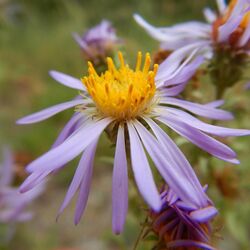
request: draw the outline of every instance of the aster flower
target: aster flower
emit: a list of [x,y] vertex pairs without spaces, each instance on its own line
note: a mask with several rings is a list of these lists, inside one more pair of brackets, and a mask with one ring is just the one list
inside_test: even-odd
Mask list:
[[4,153],[4,160],[0,167],[0,223],[21,222],[26,221],[32,219],[33,213],[29,211],[26,211],[26,207],[35,199],[41,194],[44,188],[44,184],[39,185],[32,190],[22,195],[17,188],[12,185],[13,179],[13,168],[14,164],[13,160],[12,155],[9,149],[5,148]]
[[119,39],[116,35],[116,34],[115,30],[110,22],[104,19],[101,23],[95,26],[87,31],[81,36],[76,33],[73,34],[74,40],[78,43],[81,48],[83,52],[83,54],[86,60],[92,62],[96,65],[100,65],[98,64],[105,62],[105,58],[108,56],[111,56],[116,46],[121,43],[121,39]]
[[199,209],[197,209],[182,201],[172,190],[168,188],[161,193],[161,197],[163,204],[161,211],[157,213],[151,211],[150,215],[151,221],[150,225],[149,225],[151,229],[159,239],[157,246],[157,249],[192,249],[196,249],[215,250],[215,248],[211,246],[211,236],[212,232],[210,223],[212,219],[216,216],[218,212],[209,199],[207,201],[205,206]]
[[130,148],[131,165],[139,191],[149,206],[155,211],[159,211],[161,207],[161,200],[151,172],[144,148],[152,159],[158,171],[173,191],[184,201],[198,208],[203,206],[207,199],[192,168],[176,145],[157,123],[163,123],[199,147],[220,159],[234,163],[238,163],[235,152],[225,145],[205,133],[220,136],[239,136],[249,134],[249,130],[231,129],[207,124],[199,120],[189,113],[212,119],[226,120],[232,118],[232,114],[217,108],[222,102],[218,101],[202,105],[174,98],[183,90],[187,81],[203,61],[200,56],[193,59],[195,51],[188,58],[179,51],[171,56],[159,66],[155,64],[150,71],[150,55],[146,54],[144,65],[142,67],[142,53],[138,53],[135,70],[131,69],[124,61],[122,53],[119,53],[120,67],[116,68],[111,58],[107,58],[108,69],[102,74],[98,75],[90,61],[88,65],[88,76],[83,77],[81,81],[72,77],[56,71],[50,71],[51,76],[60,83],[69,87],[79,90],[81,94],[80,98],[54,106],[18,120],[17,124],[28,124],[38,122],[48,118],[68,108],[75,107],[75,113],[60,134],[52,148],[46,153],[28,165],[27,169],[30,175],[22,185],[20,190],[24,192],[31,189],[48,175],[63,168],[65,164],[83,152],[82,156],[59,213],[66,207],[79,188],[79,193],[75,216],[75,223],[79,222],[87,202],[92,174],[94,157],[98,140],[103,131],[112,131],[117,135],[114,162],[112,197],[113,211],[113,230],[117,233],[121,233],[127,212],[128,192],[127,161],[126,148]]
[[208,8],[204,8],[204,13],[207,23],[196,21],[192,21],[175,25],[168,27],[164,27],[156,28],[148,23],[140,16],[136,14],[134,17],[138,24],[144,28],[150,35],[161,43],[160,46],[163,50],[173,51],[187,45],[193,44],[197,48],[203,48],[202,51],[210,59],[213,52],[213,46],[220,44],[224,46],[226,45],[238,50],[242,50],[249,54],[250,25],[249,21],[250,13],[250,4],[249,0],[232,0],[228,6],[226,4],[224,0],[217,0],[219,12],[218,14]]

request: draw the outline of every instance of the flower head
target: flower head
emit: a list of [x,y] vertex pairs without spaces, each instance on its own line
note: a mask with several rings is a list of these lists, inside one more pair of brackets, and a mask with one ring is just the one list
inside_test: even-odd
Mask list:
[[143,18],[138,15],[134,16],[137,23],[145,29],[150,35],[161,43],[161,49],[173,51],[191,44],[196,48],[202,48],[203,54],[209,58],[210,58],[213,51],[213,47],[218,45],[229,46],[234,49],[238,50],[242,50],[248,53],[250,37],[250,4],[249,0],[232,0],[228,6],[226,5],[224,0],[217,0],[219,11],[218,16],[215,12],[208,8],[203,11],[208,23],[204,23],[196,21],[187,22],[163,28],[156,28],[146,22]]
[[211,250],[215,249],[210,245],[212,231],[210,223],[212,219],[216,216],[218,212],[210,200],[207,200],[207,203],[204,207],[197,209],[184,202],[176,196],[174,192],[170,189],[166,189],[161,193],[161,197],[163,204],[161,211],[157,213],[153,211],[150,213],[151,221],[150,226],[158,238],[159,236],[158,244],[161,249],[195,249],[199,248],[200,249]]
[[112,55],[115,47],[119,44],[121,43],[121,39],[119,39],[116,35],[115,30],[110,22],[106,20],[103,20],[102,22],[94,27],[93,27],[86,32],[85,32],[83,36],[80,36],[76,33],[73,34],[74,38],[81,48],[83,52],[83,54],[86,60],[91,61],[96,65],[98,65],[105,62],[105,58]]
[[156,89],[155,82],[155,77],[158,67],[155,63],[153,71],[149,71],[151,62],[150,55],[146,55],[144,66],[141,69],[142,54],[139,52],[138,54],[136,68],[135,70],[130,69],[128,65],[125,65],[122,53],[119,53],[119,56],[121,64],[119,69],[116,68],[111,58],[107,58],[108,70],[103,74],[99,76],[95,71],[92,64],[89,62],[89,76],[84,77],[82,81],[85,85],[89,94],[92,98],[97,108],[103,116],[110,117],[119,120],[129,120],[150,112],[150,108],[152,104]]
[[218,109],[222,102],[218,101],[202,105],[193,103],[175,98],[184,88],[187,81],[193,74],[202,62],[202,57],[193,58],[195,53],[193,51],[187,59],[180,51],[171,55],[159,67],[155,65],[150,71],[150,57],[147,53],[142,67],[142,53],[138,53],[137,62],[134,70],[124,63],[123,54],[119,53],[120,67],[116,68],[111,58],[107,59],[108,69],[103,73],[99,75],[95,72],[93,65],[89,62],[88,75],[79,80],[67,75],[54,71],[50,72],[51,76],[59,82],[67,86],[81,91],[81,96],[71,101],[57,105],[18,120],[18,124],[27,124],[37,122],[50,117],[68,108],[75,107],[75,113],[60,134],[51,150],[28,165],[27,169],[31,174],[21,186],[21,191],[24,192],[34,187],[49,174],[63,168],[65,164],[83,152],[82,156],[66,196],[59,213],[66,207],[79,188],[79,194],[75,216],[75,223],[78,223],[85,208],[90,188],[95,151],[100,136],[104,130],[111,126],[116,136],[116,146],[114,160],[112,199],[113,209],[113,230],[117,233],[121,232],[126,218],[128,197],[127,156],[126,147],[130,148],[131,165],[139,191],[150,207],[155,211],[160,211],[162,202],[153,178],[144,148],[152,159],[160,174],[174,192],[184,201],[198,208],[206,205],[207,198],[192,168],[179,149],[158,123],[164,124],[206,151],[223,160],[238,164],[235,153],[227,146],[208,135],[206,133],[218,136],[236,136],[249,134],[248,130],[230,129],[206,124],[182,109],[186,110],[194,114],[213,119],[231,119],[232,115],[228,112]]
[[[250,37],[249,30],[250,23],[249,25],[250,9],[250,3],[246,0],[247,1],[241,0],[232,0],[228,6],[225,6],[224,1],[219,1],[218,4],[220,7],[220,11],[219,16],[213,19],[212,26],[212,38],[215,43],[228,43],[234,47],[244,47],[244,46],[248,48],[249,39]],[[206,9],[204,14],[208,13],[208,9]],[[212,13],[211,9],[209,13]]]
[[33,213],[26,211],[26,207],[36,198],[40,195],[44,188],[44,183],[38,186],[32,190],[24,194],[21,194],[18,189],[18,188],[13,186],[12,183],[14,175],[13,174],[13,168],[14,164],[11,152],[6,147],[4,150],[4,160],[0,167],[0,223],[20,222],[28,220],[32,218]]

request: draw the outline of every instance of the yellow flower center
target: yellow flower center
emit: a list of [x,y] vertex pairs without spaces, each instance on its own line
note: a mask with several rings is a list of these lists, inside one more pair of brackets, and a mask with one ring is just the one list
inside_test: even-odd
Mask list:
[[150,55],[146,54],[144,66],[141,69],[142,56],[141,52],[138,53],[135,70],[131,69],[128,65],[124,63],[124,59],[122,53],[118,53],[120,63],[120,67],[116,68],[112,59],[108,57],[107,60],[108,69],[100,75],[97,74],[91,62],[88,63],[88,70],[89,76],[83,77],[82,81],[85,85],[97,108],[102,115],[113,117],[118,120],[125,120],[132,119],[146,112],[149,112],[155,93],[156,88],[154,79],[159,65],[155,64],[152,71],[149,70],[151,62]]

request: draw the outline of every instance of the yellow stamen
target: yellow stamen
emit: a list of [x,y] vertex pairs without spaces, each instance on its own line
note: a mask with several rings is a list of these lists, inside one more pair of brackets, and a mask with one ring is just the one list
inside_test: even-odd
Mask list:
[[136,71],[139,71],[141,66],[142,54],[141,52],[138,52],[137,60],[136,65]]
[[142,53],[138,52],[135,70],[130,69],[128,65],[125,64],[123,56],[119,51],[118,55],[120,63],[120,67],[116,68],[112,59],[107,57],[107,63],[108,69],[103,74],[99,75],[96,72],[92,64],[88,62],[88,69],[89,75],[82,78],[82,80],[96,105],[99,112],[103,115],[113,117],[118,120],[125,120],[132,119],[146,112],[149,112],[155,93],[156,88],[155,83],[155,76],[159,65],[154,64],[153,71],[149,71],[151,62],[149,53],[146,54],[145,60],[143,68],[141,68],[142,60]]
[[123,55],[119,50],[118,55],[121,65],[122,69],[125,65]]
[[149,70],[151,62],[151,59],[149,53],[147,53],[146,56],[144,65],[143,70],[144,73],[147,73]]
[[248,11],[244,16],[240,24],[240,27],[244,29],[246,29],[249,24],[250,18],[250,11]]

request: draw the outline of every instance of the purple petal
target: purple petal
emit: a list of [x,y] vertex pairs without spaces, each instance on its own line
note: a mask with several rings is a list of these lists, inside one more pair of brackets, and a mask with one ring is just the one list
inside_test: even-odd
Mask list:
[[75,217],[74,221],[76,225],[78,224],[84,212],[87,202],[89,194],[91,181],[92,177],[93,169],[93,163],[98,139],[96,139],[96,140],[92,142],[90,146],[88,147],[84,153],[85,155],[86,153],[86,166],[84,174],[82,177],[82,179],[78,197],[75,213]]
[[9,216],[9,220],[12,221],[18,220],[19,221],[25,221],[31,219],[32,215],[31,213],[24,212],[24,210],[27,206],[28,205],[44,191],[45,186],[44,184],[46,183],[42,183],[32,190],[26,193],[22,194],[21,194],[17,191],[16,195],[14,195],[15,200],[16,204],[13,203],[8,205],[13,208],[13,210]]
[[22,118],[17,121],[17,124],[26,124],[35,123],[46,119],[49,118],[58,113],[72,107],[85,103],[85,100],[81,99],[79,100],[74,100],[56,105],[43,110],[32,114]]
[[147,22],[140,16],[136,13],[134,16],[135,21],[150,35],[155,39],[161,42],[161,48],[172,51],[174,51],[187,45],[193,44],[200,40],[202,41],[207,40],[209,36],[210,26],[209,24],[194,21],[183,23],[164,28],[157,28],[151,25]]
[[189,63],[194,57],[198,50],[197,47],[192,44],[193,45],[188,45],[182,48],[175,51],[176,52],[171,53],[169,57],[163,61],[160,65],[155,78],[156,82],[161,82],[156,84],[158,85],[156,86],[160,86],[164,84],[167,80],[171,79],[179,73],[181,69]]
[[215,100],[217,101],[213,101],[205,104],[203,104],[212,108],[217,108],[223,105],[224,104],[224,100]]
[[61,207],[59,210],[57,218],[59,216],[68,205],[71,200],[81,184],[81,183],[84,178],[84,177],[89,170],[87,169],[92,168],[94,156],[98,139],[96,139],[95,142],[91,143],[86,149],[83,154],[81,158],[78,166],[76,170],[72,181],[66,195]]
[[[189,229],[189,231],[194,238],[197,239],[202,242],[208,242],[209,240],[209,235],[207,231],[200,225],[189,217],[186,213],[181,212],[178,207],[175,208],[182,222],[185,223],[186,227],[187,225]],[[207,225],[209,229],[209,224],[207,224]]]
[[8,210],[1,211],[0,216],[0,222],[3,223],[20,222],[24,222],[29,220],[32,219],[32,215],[34,214],[27,212],[23,212],[24,207],[20,207],[19,205],[19,207],[12,210],[8,209]]
[[219,213],[218,212],[216,208],[212,206],[210,206],[200,209],[194,211],[189,214],[192,219],[199,223],[204,223],[209,221],[215,216]]
[[187,84],[180,84],[172,87],[166,88],[168,87],[163,87],[159,89],[160,95],[161,97],[176,96],[180,94],[184,89],[186,85]]
[[108,118],[103,119],[98,121],[90,120],[88,124],[78,129],[78,131],[72,135],[61,144],[57,147],[52,149],[31,163],[26,167],[29,172],[37,171],[41,172],[46,171],[52,171],[59,167],[63,165],[74,158],[78,155],[94,140],[99,136],[106,127],[112,120]]
[[173,108],[166,108],[164,113],[164,111],[160,112],[163,113],[167,116],[167,115],[171,115],[168,113],[171,113],[175,115],[177,119],[191,126],[204,132],[222,137],[231,136],[241,136],[250,135],[250,130],[242,129],[224,128],[226,127],[217,126],[208,124],[198,119],[184,111]]
[[185,178],[191,182],[193,187],[193,191],[189,190],[196,196],[199,197],[199,206],[203,206],[206,205],[207,201],[207,197],[204,192],[202,187],[193,169],[183,154],[173,141],[170,138],[153,120],[146,118],[144,118],[156,136],[158,140],[166,149],[170,154],[170,155],[173,160],[173,166],[176,168],[175,171],[179,170],[179,175],[185,175]]
[[195,55],[203,44],[204,43],[196,43],[194,44],[188,45],[175,51],[160,64],[157,74],[155,78],[157,86],[158,87],[162,86],[168,80],[169,80],[178,75],[179,72],[193,59]]
[[205,8],[203,11],[203,13],[207,21],[207,22],[212,23],[217,19],[216,13],[209,8]]
[[133,15],[133,16],[136,22],[142,27],[154,38],[159,41],[161,41],[163,42],[171,38],[169,35],[162,32],[158,29],[151,25],[143,19],[140,15],[136,14]]
[[248,41],[249,41],[250,37],[250,25],[248,22],[248,25],[240,39],[239,42],[238,46],[241,47],[245,46]]
[[52,148],[56,147],[62,143],[67,138],[81,125],[77,123],[81,120],[81,124],[82,123],[87,119],[86,115],[85,118],[82,113],[77,113],[79,112],[75,113],[69,121],[64,127],[60,133],[58,137],[52,146]]
[[169,205],[171,205],[175,203],[179,198],[175,192],[171,189],[169,189],[167,194],[166,199],[167,200]]
[[207,192],[208,186],[208,184],[205,184],[203,187],[204,192]]
[[[229,18],[227,22],[219,27],[218,32],[218,42],[225,42],[236,28],[239,26],[241,21],[243,17],[242,13],[241,15],[234,16],[233,18]],[[233,16],[233,14],[230,15]]]
[[223,110],[217,109],[215,109],[212,107],[205,105],[194,103],[187,101],[170,97],[165,97],[167,98],[162,98],[158,101],[163,104],[168,104],[180,107],[185,109],[193,113],[207,118],[221,120],[228,120],[233,119],[233,115],[229,112]]
[[94,43],[111,42],[109,43],[119,42],[120,40],[116,35],[115,30],[112,25],[108,20],[102,20],[101,23],[93,27],[86,32],[82,38],[82,40],[86,41],[86,43],[90,44]]
[[32,189],[43,181],[45,177],[49,175],[51,171],[45,171],[41,172],[40,171],[33,173],[26,178],[24,182],[23,182],[19,188],[20,192],[23,193],[24,193],[30,190],[32,191]]
[[53,70],[51,70],[50,72],[49,70],[49,75],[55,80],[60,83],[68,87],[79,90],[84,91],[86,91],[86,89],[83,83],[78,79],[66,74]]
[[169,79],[163,82],[164,86],[173,85],[187,82],[194,74],[202,63],[204,62],[204,58],[201,56],[197,56],[193,61],[183,67],[180,67],[178,71],[176,71],[176,74],[175,74]]
[[32,215],[31,213],[27,212],[24,211],[28,205],[44,191],[45,183],[43,183],[32,190],[24,194],[20,194],[20,193],[17,188],[13,188],[13,187],[1,190],[3,196],[1,197],[4,205],[2,210],[0,214],[0,221],[4,220],[6,222],[25,221],[31,219]]
[[[43,182],[39,183],[36,187],[29,191],[25,193],[21,194],[22,198],[23,201],[27,203],[29,203],[34,199],[41,195],[44,191],[46,187],[46,181],[41,181]],[[20,192],[18,189],[18,193],[20,194]]]
[[169,117],[162,117],[156,118],[171,128],[179,134],[184,137],[190,141],[194,144],[211,154],[218,158],[231,163],[238,164],[239,162],[235,157],[237,156],[236,155],[234,151],[224,144],[207,135],[196,129],[178,120],[168,116]]
[[91,50],[90,52],[88,44],[76,33],[71,34],[73,35],[73,37],[78,44],[81,48],[82,49],[84,50],[84,54],[85,52],[90,58],[91,56]]
[[220,14],[224,14],[225,11],[227,7],[225,0],[216,0],[217,2],[217,4]]
[[113,177],[112,188],[112,227],[114,233],[119,234],[122,232],[126,218],[128,206],[128,184],[127,163],[125,146],[124,129],[123,125],[120,125],[118,132],[117,139],[115,156],[114,161]]
[[13,217],[12,220],[17,220],[19,222],[25,222],[31,220],[33,217],[33,213],[31,212],[23,212],[20,214],[18,214],[17,218]]
[[188,203],[182,201],[178,201],[174,204],[179,208],[186,211],[192,211],[198,209],[190,204],[186,204]]
[[134,127],[133,123],[127,123],[128,127],[130,142],[130,147],[132,167],[137,185],[140,192],[148,204],[153,210],[158,211],[161,209],[161,200],[156,186],[154,182],[151,170],[146,156],[140,140]]
[[166,32],[172,31],[172,34],[177,33],[190,33],[195,36],[199,36],[201,38],[207,38],[207,36],[210,30],[210,25],[203,22],[195,21],[191,21],[187,22],[176,24],[170,27],[160,28],[161,31]]
[[168,150],[159,143],[147,129],[138,122],[135,123],[136,128],[147,151],[155,164],[155,165],[166,182],[171,188],[178,197],[188,203],[194,204],[198,208],[202,202],[201,203],[200,198],[197,194],[198,193],[195,189],[193,185],[193,181],[184,174],[186,173],[181,171],[177,164],[173,161],[172,156]]
[[237,0],[234,6],[230,16],[229,19],[232,18],[233,18],[241,14],[243,14],[247,12],[247,11],[246,7],[250,7],[249,6],[247,2],[247,0]]

